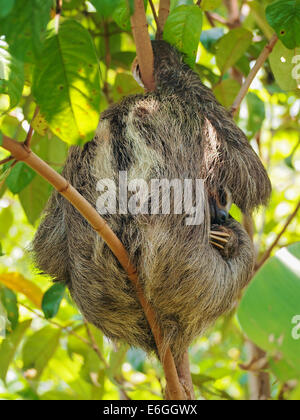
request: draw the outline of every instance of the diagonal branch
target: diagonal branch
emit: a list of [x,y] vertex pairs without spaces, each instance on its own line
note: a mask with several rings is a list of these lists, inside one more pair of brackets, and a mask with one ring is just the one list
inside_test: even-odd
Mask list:
[[270,256],[275,247],[277,246],[281,238],[291,223],[297,215],[299,210],[300,210],[300,201],[299,201],[294,211],[288,218],[283,228],[273,243],[265,253],[262,257],[260,261],[258,263],[254,271],[258,271]]
[[257,60],[255,65],[252,69],[248,76],[239,93],[235,100],[233,105],[231,109],[231,114],[234,115],[236,114],[251,85],[257,74],[265,62],[272,51],[278,40],[277,34],[274,34],[272,38],[266,46],[262,52]]
[[163,353],[163,339],[162,332],[157,324],[155,314],[145,297],[135,268],[130,261],[128,253],[121,242],[107,224],[85,198],[60,175],[36,155],[24,144],[3,136],[1,146],[12,154],[16,160],[24,162],[46,180],[79,211],[82,216],[88,221],[95,231],[99,234],[109,247],[120,263],[128,275],[134,286],[140,303],[143,309],[154,337],[163,368],[165,373],[169,395],[171,400],[180,400],[185,398],[185,393],[181,386],[173,357],[169,346]]

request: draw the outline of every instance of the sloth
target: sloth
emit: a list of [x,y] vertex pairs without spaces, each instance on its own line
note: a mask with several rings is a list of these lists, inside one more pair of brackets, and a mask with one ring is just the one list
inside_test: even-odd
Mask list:
[[[184,56],[165,41],[153,41],[154,61],[155,91],[126,97],[119,103],[113,105],[102,114],[95,137],[82,148],[76,146],[71,148],[62,174],[100,213],[123,243],[137,271],[146,298],[155,311],[165,346],[170,344],[175,360],[179,361],[187,347],[222,315],[231,309],[251,278],[254,262],[254,252],[251,240],[243,228],[229,213],[230,202],[234,203],[246,214],[250,215],[258,206],[267,204],[271,191],[271,184],[262,163],[229,113],[216,99],[212,91],[202,83],[199,77],[184,61]],[[86,319],[100,329],[110,340],[127,342],[131,346],[143,348],[148,353],[157,351],[152,334],[131,282],[110,249],[74,207],[57,192],[53,192],[33,242],[33,253],[36,265],[40,271],[67,285],[75,302]],[[128,182],[141,178],[147,183],[154,179],[181,180],[202,180],[203,189],[198,198],[202,206],[201,223],[186,223],[196,197],[181,214],[174,211],[164,215],[160,201],[153,213],[149,212],[151,192],[142,196],[144,212],[129,213],[120,198],[116,199],[117,207],[124,210],[115,213],[99,209],[96,202],[107,189],[101,189],[101,180],[110,180],[120,188],[120,173],[128,176]],[[168,193],[160,187],[161,198]],[[172,203],[176,201],[171,190]]]

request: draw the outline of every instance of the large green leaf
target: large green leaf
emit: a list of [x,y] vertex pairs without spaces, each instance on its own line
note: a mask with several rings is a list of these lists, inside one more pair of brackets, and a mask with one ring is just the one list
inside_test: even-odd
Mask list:
[[116,8],[120,5],[121,1],[122,0],[90,0],[90,1],[94,6],[99,13],[99,14],[105,18],[111,17],[115,9]]
[[300,0],[280,0],[269,5],[266,10],[266,16],[269,23],[274,29],[281,40],[287,48],[292,49],[296,47],[300,47]]
[[24,65],[22,61],[12,55],[9,51],[8,45],[2,40],[0,40],[0,94],[8,95],[9,99],[9,103],[7,108],[0,111],[7,111],[15,107],[19,102],[21,98],[24,84]]
[[9,366],[13,359],[19,345],[26,331],[29,327],[31,323],[31,320],[26,320],[18,325],[14,331],[2,342],[0,349],[0,377],[4,382],[6,379],[6,377]]
[[237,28],[232,30],[221,38],[216,45],[217,54],[216,56],[217,64],[222,73],[223,74],[239,60],[247,50],[251,44],[252,38],[253,36],[251,32],[243,28]]
[[56,283],[49,288],[44,295],[42,303],[42,308],[45,315],[46,320],[47,319],[55,317],[58,312],[60,305],[65,293],[66,288],[66,284]]
[[287,248],[283,248],[262,267],[256,275],[247,290],[243,298],[238,311],[238,319],[246,335],[269,354],[272,370],[283,381],[300,378],[300,354],[299,350],[300,340],[296,338],[297,321],[296,317],[299,316],[298,323],[300,319],[300,242]]
[[15,2],[15,0],[0,0],[0,19],[1,19],[7,16],[12,10],[14,6]]
[[247,101],[248,111],[248,117],[247,128],[248,134],[251,138],[253,136],[262,129],[262,125],[266,117],[265,106],[264,102],[253,92],[249,92],[246,97]]
[[42,44],[42,38],[48,22],[50,19],[50,9],[53,4],[52,0],[16,0],[15,5],[11,13],[6,17],[0,21],[0,35],[5,35],[6,40],[9,44],[12,51],[20,58],[31,61],[39,56]]
[[201,4],[201,8],[206,11],[208,10],[212,10],[219,7],[222,3],[222,0],[202,0]]
[[36,175],[36,172],[34,171],[23,162],[18,162],[13,168],[9,174],[6,180],[6,184],[12,193],[16,194],[22,191],[26,186],[30,184],[30,183]]
[[34,77],[33,91],[42,113],[53,132],[61,139],[69,144],[82,144],[91,140],[98,125],[101,93],[99,65],[94,46],[88,31],[75,21],[70,20],[62,21],[57,27],[54,19],[50,25],[42,56],[37,65]]
[[55,352],[59,343],[59,339],[61,334],[61,330],[59,329],[48,326],[46,326],[29,337],[26,341],[23,348],[23,357],[24,369],[30,369],[32,368],[37,370],[36,379],[40,376]]
[[190,6],[182,5],[170,13],[164,28],[164,40],[176,46],[178,50],[186,54],[187,56],[187,63],[193,67],[195,64],[198,47],[202,30],[203,16],[201,9],[196,6]]
[[9,323],[10,323],[10,329],[15,330],[18,324],[19,316],[19,312],[16,294],[11,290],[5,287],[1,288],[0,289],[0,303],[2,300],[2,303],[6,310]]
[[300,82],[300,67],[298,58],[300,54],[300,47],[294,50],[290,50],[285,47],[282,43],[278,42],[275,46],[272,52],[269,57],[271,68],[277,83],[282,89],[286,91],[290,91],[298,89]]
[[236,80],[231,79],[228,79],[224,80],[220,83],[214,88],[214,93],[219,102],[224,106],[224,107],[229,108],[231,107],[236,97],[239,92],[241,86],[240,85]]

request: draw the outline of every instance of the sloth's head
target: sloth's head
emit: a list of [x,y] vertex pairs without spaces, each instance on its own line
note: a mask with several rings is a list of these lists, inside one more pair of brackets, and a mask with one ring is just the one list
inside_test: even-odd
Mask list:
[[221,186],[215,191],[209,194],[209,204],[211,219],[211,223],[221,225],[225,224],[228,220],[230,215],[229,213],[232,205],[232,196],[228,188]]

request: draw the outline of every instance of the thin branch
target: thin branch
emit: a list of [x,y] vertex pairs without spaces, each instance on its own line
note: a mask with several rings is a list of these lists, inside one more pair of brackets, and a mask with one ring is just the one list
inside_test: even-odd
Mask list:
[[118,260],[130,279],[134,286],[140,303],[143,309],[154,337],[160,358],[165,373],[169,394],[172,400],[179,400],[185,398],[184,392],[180,384],[173,356],[169,347],[163,353],[163,335],[157,323],[155,313],[147,301],[145,297],[135,268],[130,261],[129,255],[121,242],[104,220],[98,213],[95,208],[89,204],[87,200],[59,174],[48,165],[23,144],[11,139],[7,136],[3,136],[2,147],[7,150],[19,161],[24,162],[46,180],[63,196],[69,201],[90,224],[93,228],[102,238],[109,247]]
[[45,317],[27,305],[23,303],[20,303],[21,306],[25,308],[39,318],[45,320],[50,324],[66,332],[66,333],[75,337],[83,343],[90,347],[90,342],[83,337],[79,335],[73,330],[70,329],[71,325],[64,326],[51,319],[45,319]]
[[159,25],[158,28],[159,29],[157,32],[156,39],[162,39],[163,35],[164,27],[170,12],[170,0],[160,0],[158,18]]
[[149,0],[150,5],[154,19],[156,23],[157,31],[158,32],[160,32],[161,31],[159,22],[155,7],[153,3],[153,0]]
[[0,161],[0,166],[9,162],[15,159],[14,158],[13,156],[12,156],[10,156]]
[[224,0],[225,5],[227,8],[229,13],[228,26],[232,29],[237,27],[241,25],[240,16],[239,1],[237,0]]
[[235,100],[233,105],[231,109],[231,114],[234,115],[236,114],[251,85],[257,74],[265,62],[272,51],[278,40],[276,33],[266,46],[262,52],[257,60],[255,65],[252,69],[248,76],[239,93]]
[[62,11],[63,1],[64,0],[56,0],[56,15],[60,15]]
[[215,26],[214,21],[215,21],[224,25],[229,26],[230,26],[230,24],[225,18],[218,14],[213,12],[206,11],[205,13],[209,21],[212,26]]
[[85,327],[89,338],[93,349],[97,354],[99,358],[103,363],[106,369],[109,369],[109,365],[102,353],[91,331],[87,321],[84,318]]
[[277,246],[281,238],[293,220],[297,215],[300,208],[300,201],[299,201],[294,211],[289,217],[286,222],[283,228],[273,243],[265,253],[261,259],[258,263],[254,271],[258,271],[270,256],[275,247]]
[[133,15],[131,18],[131,23],[133,34],[135,41],[137,53],[137,57],[140,69],[142,80],[145,87],[148,91],[154,91],[156,87],[154,77],[154,59],[152,47],[150,39],[148,32],[148,27],[144,5],[143,0],[135,0],[135,10]]
[[[32,123],[31,124],[25,140],[24,143],[28,148],[30,148],[31,142],[32,137],[34,129],[33,128]],[[37,115],[38,115],[39,111],[39,107],[37,106],[36,106],[32,120],[32,122],[33,122]]]

